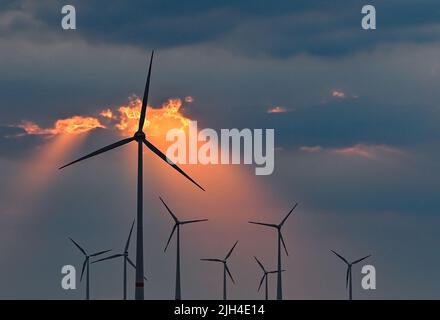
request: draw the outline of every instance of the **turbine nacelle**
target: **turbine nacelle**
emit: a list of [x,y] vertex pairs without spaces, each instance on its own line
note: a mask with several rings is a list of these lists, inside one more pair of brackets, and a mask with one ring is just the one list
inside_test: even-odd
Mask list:
[[136,132],[133,137],[135,141],[139,142],[143,142],[146,138],[146,137],[145,133],[141,130],[140,130]]

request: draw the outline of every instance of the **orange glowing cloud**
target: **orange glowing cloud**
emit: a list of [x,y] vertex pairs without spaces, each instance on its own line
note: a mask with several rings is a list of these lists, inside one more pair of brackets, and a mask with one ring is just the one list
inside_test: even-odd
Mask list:
[[274,113],[284,113],[290,111],[284,107],[280,106],[274,106],[276,107],[272,107],[267,110],[267,113],[271,114]]
[[101,116],[108,119],[114,119],[113,111],[110,109],[106,109],[100,112],[100,116]]
[[105,128],[98,119],[93,117],[73,116],[74,117],[63,119],[57,120],[52,128],[42,128],[34,122],[26,121],[17,126],[22,129],[29,135],[48,135],[69,134],[73,135],[78,134],[85,133],[97,128]]
[[[108,108],[101,111],[99,115],[107,126],[103,125],[97,117],[75,116],[69,118],[57,120],[52,128],[43,128],[34,122],[28,121],[24,121],[20,124],[16,126],[23,129],[27,135],[42,135],[53,136],[61,134],[69,134],[73,135],[85,133],[97,128],[113,128],[122,135],[131,135],[137,131],[142,101],[136,97],[130,97],[128,104],[120,106],[114,109]],[[172,98],[163,103],[159,108],[147,107],[147,118],[144,127],[148,132],[148,136],[163,136],[171,129],[179,129],[184,130],[189,127],[190,119],[182,115],[181,110],[183,103],[181,99],[177,98]],[[189,104],[194,101],[194,98],[188,96],[183,100]]]
[[333,97],[342,99],[346,98],[346,96],[345,92],[338,90],[333,90],[331,94],[332,96]]
[[[168,130],[176,128],[183,130],[189,126],[190,120],[181,114],[182,100],[177,98],[175,99],[169,99],[158,108],[147,107],[147,118],[144,127],[148,132],[148,136],[158,136],[165,135]],[[117,122],[114,127],[124,135],[130,135],[137,131],[142,101],[138,98],[132,98],[127,105],[120,106],[118,109],[118,114],[115,118]]]

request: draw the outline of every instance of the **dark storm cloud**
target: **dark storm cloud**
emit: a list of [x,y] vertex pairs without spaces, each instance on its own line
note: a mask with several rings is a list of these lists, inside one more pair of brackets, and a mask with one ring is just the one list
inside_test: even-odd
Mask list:
[[[217,2],[201,1],[131,1],[129,7],[123,1],[108,1],[104,4],[100,1],[70,1],[77,9],[78,26],[82,37],[93,43],[108,43],[123,44],[148,48],[171,48],[184,45],[205,44],[226,49],[250,56],[288,57],[300,53],[307,53],[325,56],[337,56],[370,49],[379,44],[394,42],[426,42],[439,40],[439,8],[436,0],[419,1],[416,6],[412,1],[370,1],[369,4],[375,4],[378,14],[378,31],[366,32],[360,28],[361,12],[364,1],[343,1],[333,2],[318,0],[313,1],[221,1]],[[21,32],[28,27],[28,32],[33,33],[35,24],[39,23],[46,27],[46,31],[60,35],[60,8],[64,3],[49,0],[36,3],[28,1],[6,3],[6,10],[25,13],[25,17],[18,15],[3,31],[3,35]]]

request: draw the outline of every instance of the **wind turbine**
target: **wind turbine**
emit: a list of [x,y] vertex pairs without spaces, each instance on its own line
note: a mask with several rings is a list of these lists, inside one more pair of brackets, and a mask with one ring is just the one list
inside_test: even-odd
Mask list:
[[297,206],[299,204],[295,203],[293,207],[281,222],[280,224],[270,224],[266,223],[249,221],[249,223],[259,225],[265,226],[277,229],[278,237],[278,257],[277,280],[277,300],[282,300],[282,277],[281,254],[281,244],[282,244],[286,253],[287,256],[289,254],[288,253],[283,237],[281,230],[284,224],[290,215]]
[[346,282],[346,289],[348,286],[349,292],[349,300],[352,300],[352,266],[370,257],[371,255],[366,256],[360,259],[354,261],[350,263],[346,259],[336,252],[332,250],[331,251],[345,263],[346,263],[347,267]]
[[172,230],[165,248],[164,251],[165,253],[166,251],[175,231],[177,230],[177,250],[176,255],[177,253],[176,260],[176,274],[175,295],[175,300],[181,300],[181,291],[180,268],[180,226],[182,225],[195,223],[200,222],[208,221],[208,219],[188,220],[184,221],[180,221],[167,205],[161,197],[159,197],[162,202],[173,219],[175,223]]
[[[261,262],[254,256],[255,259],[258,264],[264,273],[262,278],[261,279],[258,289],[259,292],[260,290],[264,280],[265,282],[265,300],[268,300],[268,275],[278,273],[278,271],[277,270],[273,271],[267,271]],[[282,270],[283,273],[286,270]]]
[[137,188],[137,228],[136,251],[136,263],[135,298],[137,300],[144,300],[144,271],[143,248],[143,143],[154,153],[197,186],[204,191],[204,189],[175,164],[149,141],[147,139],[143,129],[146,117],[148,99],[150,83],[152,62],[153,60],[154,50],[151,55],[147,79],[143,98],[138,130],[133,137],[126,138],[102,148],[63,166],[58,169],[61,169],[81,161],[95,156],[135,141],[138,145],[138,165]]
[[[136,266],[130,259],[128,254],[128,250],[130,243],[131,236],[135,221],[133,221],[129,234],[128,238],[125,245],[123,253],[117,254],[97,260],[93,261],[92,264],[102,261],[104,261],[121,257],[123,257],[124,261],[123,268],[123,299],[127,301],[127,263],[130,264],[136,271]],[[146,277],[143,278],[147,281]]]
[[235,282],[233,278],[227,265],[227,260],[231,255],[238,242],[237,240],[236,242],[227,254],[225,258],[223,260],[221,259],[200,259],[203,261],[218,262],[223,263],[223,300],[227,300],[227,280],[226,275],[227,273],[231,280],[235,285]]
[[76,242],[71,238],[69,238],[71,241],[81,252],[84,255],[85,259],[83,263],[80,281],[82,281],[83,275],[86,268],[86,300],[90,300],[90,286],[89,288],[90,280],[90,259],[91,257],[95,257],[108,252],[112,250],[106,250],[91,254],[88,254],[86,250],[84,249]]

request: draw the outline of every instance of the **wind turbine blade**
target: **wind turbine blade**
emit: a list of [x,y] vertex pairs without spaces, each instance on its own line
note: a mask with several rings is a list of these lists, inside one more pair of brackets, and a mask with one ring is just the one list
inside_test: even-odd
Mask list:
[[181,224],[189,224],[193,223],[202,222],[208,221],[208,219],[199,219],[197,220],[192,220],[182,221]]
[[159,197],[161,201],[166,208],[169,213],[172,217],[175,222],[178,223],[179,221],[175,214],[174,214],[165,202],[161,197]]
[[288,218],[296,207],[297,207],[298,203],[295,203],[295,205],[293,207],[282,221],[281,220],[280,226],[284,226],[283,225]]
[[225,267],[228,274],[233,283],[235,284],[235,282],[228,267],[226,263],[225,262]]
[[351,271],[351,267],[349,267],[347,268],[346,279],[346,288],[348,288],[349,283],[349,279]]
[[[136,266],[130,258],[126,257],[127,260],[130,265],[136,270]],[[144,280],[148,281],[148,279],[144,276],[143,275]]]
[[[269,274],[273,274],[278,273],[278,270],[276,270],[267,272]],[[281,272],[285,272],[287,270],[282,269],[284,270],[281,270]]]
[[175,164],[164,154],[146,139],[143,140],[145,144],[149,149],[163,160],[165,161],[176,170],[184,176],[202,190],[204,191],[206,190],[202,187],[196,182],[191,178],[181,169]]
[[132,267],[136,269],[136,267],[132,260],[128,257],[126,258],[129,263]]
[[69,238],[72,243],[86,256],[87,256],[87,254],[85,250],[76,242],[71,238]]
[[87,262],[88,262],[89,258],[88,257],[84,260],[83,264],[82,269],[80,280],[81,282],[82,280],[83,276]]
[[168,241],[164,250],[165,253],[167,249],[170,242],[175,231],[177,227],[177,224],[175,224],[169,237]]
[[343,257],[339,254],[333,250],[331,250],[332,252],[342,260],[348,265],[349,265],[349,262]]
[[235,248],[238,242],[237,240],[226,256],[224,260],[227,260],[230,256]]
[[90,255],[90,257],[94,257],[100,255],[101,255],[110,251],[112,250],[110,249],[111,250],[106,250],[95,253]]
[[124,252],[128,252],[128,250],[129,246],[132,233],[135,221],[134,219],[129,233],[129,234],[128,238],[126,242],[125,249],[124,247]]
[[279,233],[280,231],[280,238],[285,251],[287,256],[289,255],[287,250],[285,242],[282,234],[280,230]]
[[60,169],[62,169],[66,167],[81,161],[95,156],[105,152],[109,151],[113,149],[124,145],[134,140],[133,136],[132,138],[127,138],[107,146],[89,154],[76,160],[69,163],[59,168]]
[[218,259],[199,259],[202,261],[217,262],[222,262],[222,263],[225,261]]
[[371,255],[372,254],[369,255],[364,257],[353,262],[352,263],[352,264],[356,264],[370,257]]
[[276,228],[278,228],[278,226],[274,224],[271,224],[259,222],[249,221],[250,224],[253,224],[265,226]]
[[261,279],[260,283],[259,284],[258,290],[257,291],[259,292],[263,283],[264,280],[267,275],[266,276],[266,272]]
[[262,263],[254,256],[254,258],[263,271],[264,272],[266,273],[266,271]]
[[92,262],[92,264],[102,261],[108,260],[116,258],[123,256],[125,255],[122,254],[117,254],[107,257],[96,260]]
[[151,71],[153,58],[154,54],[154,50],[153,50],[151,55],[149,67],[148,74],[144,91],[144,94],[142,104],[141,112],[139,122],[139,131],[142,131],[145,121],[147,108],[149,91],[151,75]]

